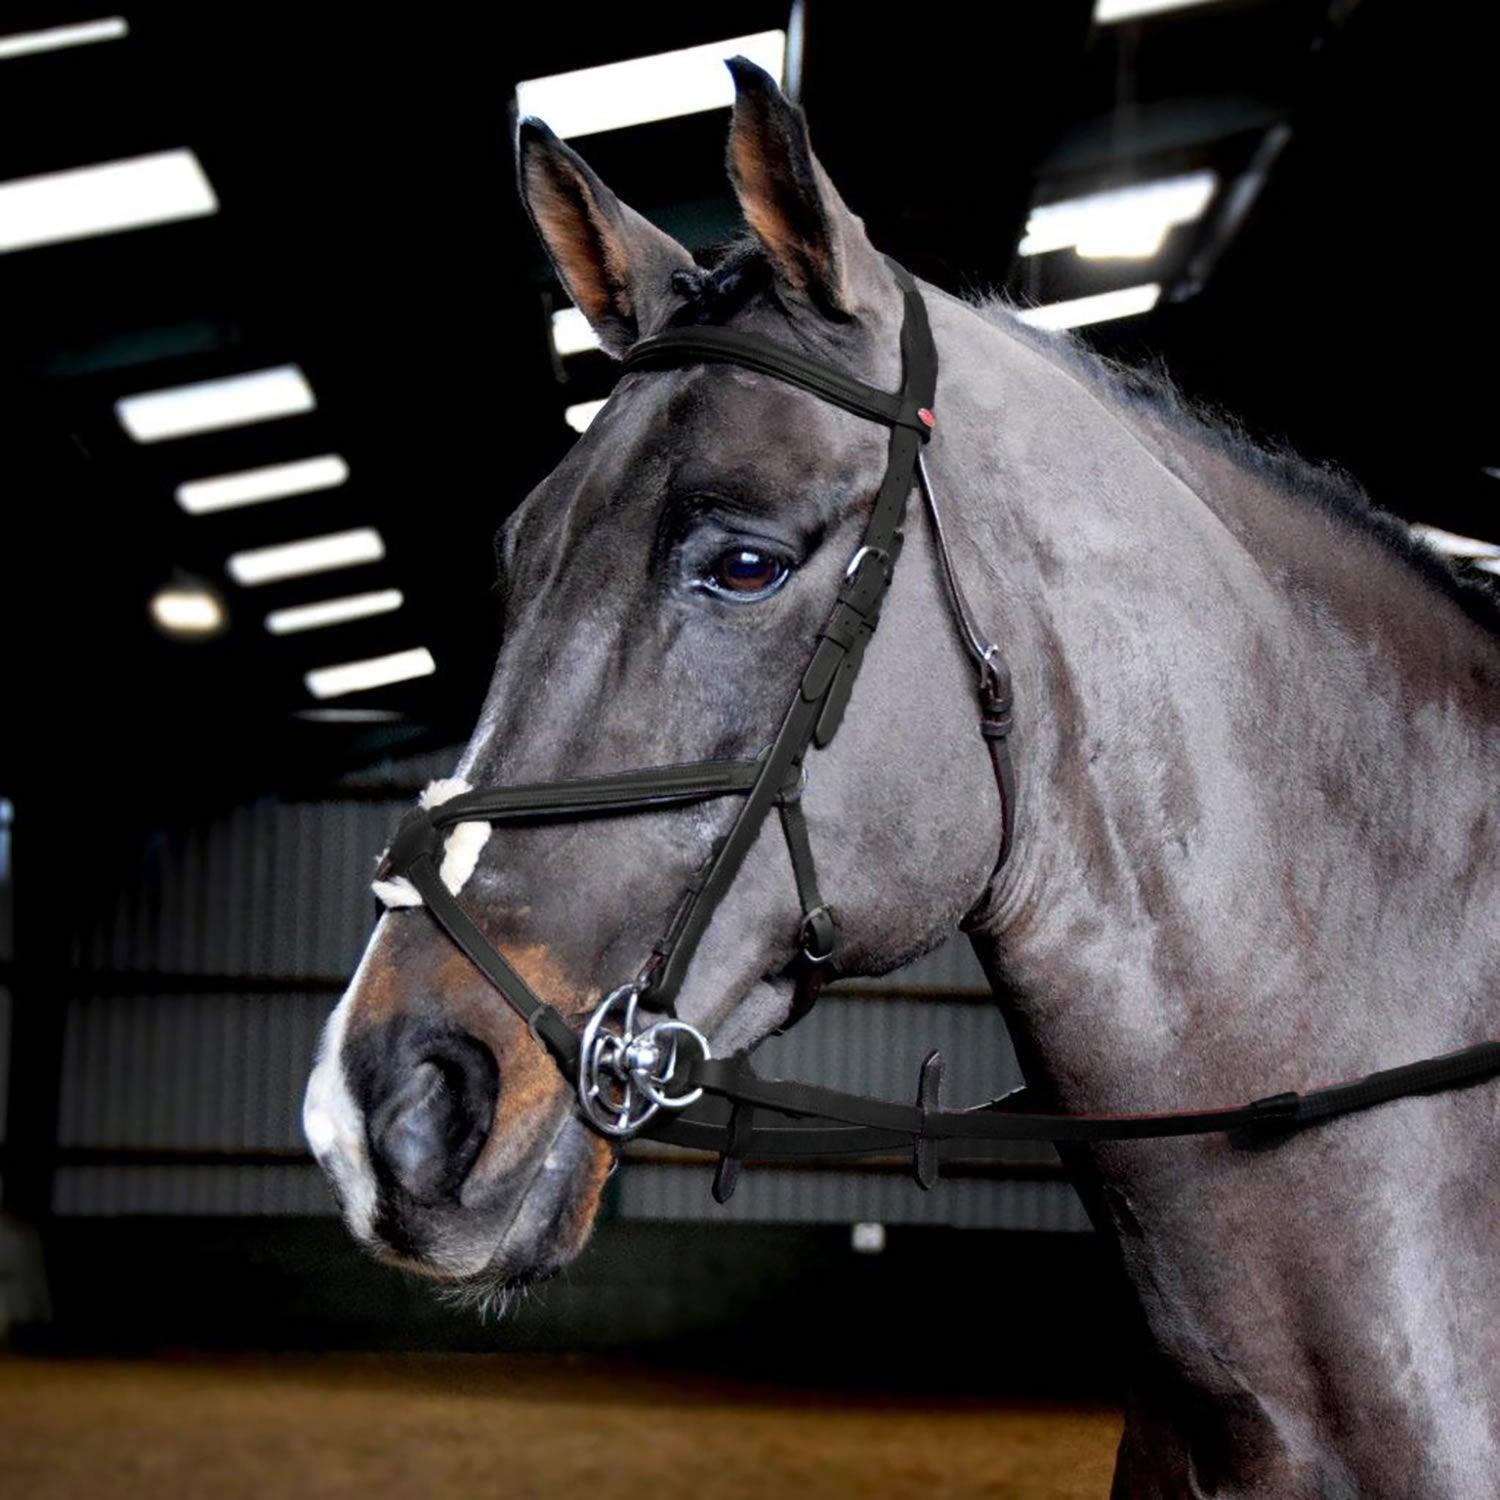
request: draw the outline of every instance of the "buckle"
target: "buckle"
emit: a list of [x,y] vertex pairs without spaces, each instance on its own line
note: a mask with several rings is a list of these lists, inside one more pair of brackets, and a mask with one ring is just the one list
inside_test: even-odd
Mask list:
[[832,960],[837,941],[837,923],[831,908],[825,903],[804,915],[801,931],[803,957],[811,964],[823,964]]
[[637,1031],[636,1020],[642,991],[634,984],[620,987],[605,997],[592,1013],[581,1038],[577,1090],[580,1109],[586,1121],[607,1137],[624,1138],[634,1133],[662,1108],[676,1110],[688,1107],[702,1097],[702,1088],[675,1095],[666,1092],[676,1076],[682,1040],[694,1042],[705,1062],[712,1057],[708,1041],[694,1026],[675,1018],[663,1018]]
[[888,551],[884,548],[863,543],[854,553],[847,564],[843,575],[846,583],[853,580],[867,556],[875,556],[881,561],[889,581],[893,571],[893,565]]
[[800,773],[794,786],[784,788],[777,794],[776,802],[779,806],[794,803],[800,800],[808,785],[809,777],[807,765],[804,761],[799,768]]

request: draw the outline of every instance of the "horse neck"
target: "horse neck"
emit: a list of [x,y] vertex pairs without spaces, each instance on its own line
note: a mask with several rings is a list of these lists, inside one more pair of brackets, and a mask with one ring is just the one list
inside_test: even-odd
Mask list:
[[973,937],[998,984],[1029,1071],[1068,1107],[1185,1107],[1318,1084],[1493,1035],[1500,952],[1493,890],[1500,884],[1500,821],[1494,812],[1500,659],[1495,639],[1383,544],[1334,514],[1256,478],[1212,446],[1115,405],[1059,359],[953,305],[940,304],[936,321],[945,364],[933,465],[985,616],[1004,642],[1016,683],[1019,793],[1015,855]]

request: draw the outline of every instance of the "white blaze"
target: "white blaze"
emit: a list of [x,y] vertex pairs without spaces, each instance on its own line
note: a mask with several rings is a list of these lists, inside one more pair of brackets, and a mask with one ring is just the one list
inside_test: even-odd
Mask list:
[[316,1159],[337,1185],[351,1231],[367,1240],[372,1234],[377,1192],[374,1175],[368,1158],[362,1114],[349,1089],[342,1058],[342,1047],[352,1002],[379,931],[378,927],[346,992],[327,1021],[304,1099],[302,1119],[304,1134]]

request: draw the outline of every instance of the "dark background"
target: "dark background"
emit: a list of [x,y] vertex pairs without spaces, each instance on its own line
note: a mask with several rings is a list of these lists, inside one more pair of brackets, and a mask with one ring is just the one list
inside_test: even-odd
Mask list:
[[[1109,1273],[1051,1159],[947,1183],[929,1199],[888,1173],[779,1173],[726,1217],[708,1205],[702,1169],[641,1162],[578,1270],[498,1330],[445,1310],[424,1290],[355,1259],[301,1150],[294,1113],[317,1029],[361,945],[369,864],[404,799],[447,764],[473,722],[497,646],[491,537],[506,513],[572,441],[563,407],[606,394],[613,375],[603,356],[552,357],[547,313],[560,299],[513,197],[510,137],[515,80],[788,24],[783,4],[385,9],[233,3],[132,9],[127,40],[0,63],[0,181],[189,145],[222,204],[214,217],[0,256],[0,420],[4,441],[5,806],[0,1045],[9,1040],[2,1167],[12,1319],[36,1339],[71,1342],[582,1344],[682,1338],[776,1348],[816,1310],[843,1350],[961,1327],[976,1297],[1006,1297],[1017,1363],[1042,1383],[1087,1347],[1105,1383],[1113,1334]],[[1088,0],[972,6],[936,0],[902,12],[805,0],[800,92],[823,161],[880,246],[942,286],[1047,302],[1152,278],[1167,290],[1153,313],[1084,331],[1091,344],[1127,361],[1161,360],[1187,392],[1236,413],[1252,431],[1348,469],[1387,510],[1471,536],[1500,540],[1496,382],[1494,24],[1489,6],[1437,7],[1381,0],[1222,0],[1122,26],[1092,27]],[[926,1037],[976,1049],[975,1094],[1014,1069],[971,966],[955,953],[832,1005],[825,1028],[783,1055],[798,1076],[905,1091]],[[1014,255],[1030,204],[1203,166],[1221,174],[1220,196],[1149,265]],[[579,147],[618,192],[694,248],[733,232],[720,110],[580,140]],[[118,396],[290,361],[301,365],[319,396],[315,413],[146,447],[129,441],[112,415]],[[388,558],[338,576],[240,591],[223,574],[231,551],[358,524],[379,526]],[[339,489],[203,518],[179,511],[179,481],[332,451],[345,455],[352,479]],[[360,717],[312,717],[304,670],[422,644],[435,655],[435,676],[337,702]],[[263,631],[264,608],[391,584],[407,596],[396,615],[282,639]],[[208,642],[167,638],[149,621],[150,597],[182,575],[221,591],[230,627]],[[6,6],[5,32],[95,17],[94,9]],[[893,1225],[883,1256],[852,1255],[850,1222]],[[868,1312],[916,1280],[929,1295],[872,1330]]]

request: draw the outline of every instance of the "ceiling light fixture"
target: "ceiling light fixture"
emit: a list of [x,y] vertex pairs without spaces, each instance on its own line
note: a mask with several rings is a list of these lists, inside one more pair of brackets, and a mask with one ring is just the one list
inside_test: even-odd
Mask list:
[[203,515],[339,486],[348,481],[349,469],[344,459],[335,453],[318,457],[262,467],[183,483],[176,488],[176,500],[181,509],[190,514]]
[[433,657],[426,648],[415,648],[383,656],[315,669],[306,673],[304,679],[307,688],[314,698],[325,699],[431,675],[437,669]]
[[244,425],[315,410],[317,402],[302,370],[294,364],[128,396],[116,402],[116,414],[124,430],[137,442],[148,443],[214,430]]
[[162,587],[151,599],[149,609],[152,620],[163,633],[180,638],[203,638],[219,634],[227,625],[227,614],[220,597],[204,585],[180,583]]
[[0,35],[0,60],[119,39],[128,35],[129,29],[124,17],[116,16],[90,22],[58,26],[36,31]]
[[1162,290],[1159,284],[1149,283],[1141,285],[1021,310],[1016,315],[1023,322],[1035,327],[1050,330],[1067,329],[1142,314],[1155,306]]
[[365,527],[298,541],[239,552],[230,556],[226,565],[230,576],[242,586],[254,586],[380,560],[385,556],[384,542],[377,530]]
[[392,588],[353,595],[272,611],[265,618],[265,628],[275,636],[331,626],[394,611],[402,607],[405,598],[400,590]]
[[572,405],[565,408],[563,413],[566,424],[577,433],[583,434],[606,403],[606,398]]
[[772,30],[708,44],[522,81],[515,88],[519,114],[540,117],[561,137],[568,138],[647,123],[733,105],[733,80],[724,65],[725,58],[743,54],[779,80],[784,75],[786,31]]
[[1033,208],[1018,253],[1027,256],[1070,248],[1085,258],[1149,258],[1160,251],[1171,228],[1200,218],[1218,187],[1218,178],[1212,170],[1204,170],[1098,192]]
[[0,252],[11,252],[215,214],[219,202],[195,154],[183,149],[20,179],[0,184]]

